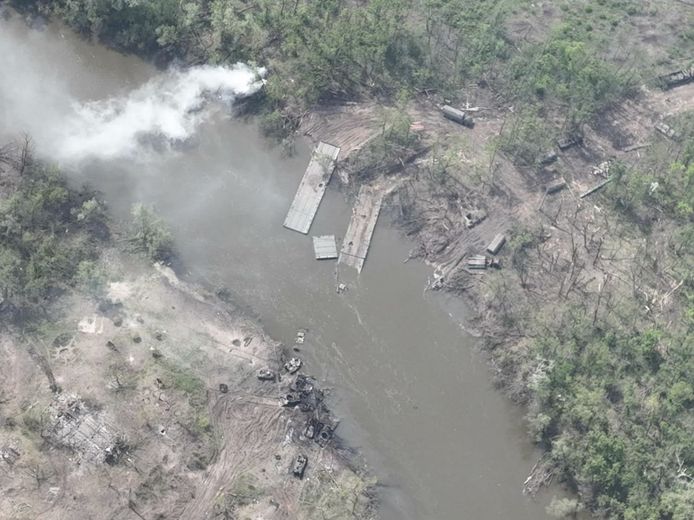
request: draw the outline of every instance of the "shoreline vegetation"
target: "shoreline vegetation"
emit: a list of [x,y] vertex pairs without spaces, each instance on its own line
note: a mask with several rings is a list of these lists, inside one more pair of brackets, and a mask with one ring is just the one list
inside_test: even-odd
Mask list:
[[[584,509],[601,518],[632,520],[691,520],[694,500],[694,83],[663,90],[657,76],[694,67],[694,8],[685,2],[618,0],[535,2],[520,0],[372,0],[367,2],[243,0],[182,1],[154,0],[150,2],[66,0],[52,2],[17,0],[10,3],[22,11],[59,18],[86,37],[165,63],[256,63],[268,68],[267,87],[243,108],[259,116],[265,133],[291,147],[291,136],[311,126],[313,136],[340,144],[343,133],[329,123],[332,118],[363,129],[363,136],[339,167],[350,185],[389,185],[387,205],[399,226],[421,245],[411,253],[436,267],[436,287],[458,293],[472,303],[499,386],[528,409],[529,434],[546,453],[530,473],[525,490],[531,494],[548,481],[562,482],[578,498],[556,501],[549,507],[555,516],[571,518]],[[481,252],[499,231],[509,237],[499,256],[503,268],[474,275],[465,269],[465,259]],[[445,103],[463,108],[475,118],[474,129],[464,129],[442,118],[437,107]],[[467,227],[465,215],[484,215],[477,226]],[[582,197],[602,181],[603,189]]]
[[[30,139],[0,147],[0,349],[5,364],[0,376],[0,460],[3,464],[1,518],[28,519],[43,513],[61,517],[77,510],[83,517],[98,518],[135,515],[141,518],[247,518],[279,514],[301,519],[324,517],[368,520],[376,517],[376,483],[335,432],[337,422],[324,403],[323,393],[312,377],[284,367],[295,353],[267,337],[257,324],[232,302],[226,289],[213,290],[181,280],[170,266],[177,261],[171,234],[149,207],[134,206],[129,225],[110,222],[99,193],[69,187],[61,173],[32,157]],[[295,465],[301,455],[309,466],[297,476]],[[292,395],[292,402],[282,402],[281,397]]]

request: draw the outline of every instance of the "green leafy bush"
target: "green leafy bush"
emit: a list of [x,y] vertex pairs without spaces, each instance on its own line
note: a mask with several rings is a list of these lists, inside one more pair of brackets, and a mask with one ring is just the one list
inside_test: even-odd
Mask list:
[[173,238],[169,230],[160,218],[156,215],[152,209],[148,208],[141,204],[136,204],[131,211],[132,220],[129,241],[135,250],[144,254],[154,261],[161,262],[170,262],[173,258],[174,254],[173,249]]
[[71,190],[57,171],[37,161],[31,161],[20,178],[15,192],[0,202],[0,293],[3,305],[19,308],[29,308],[49,298],[61,290],[74,285],[79,279],[80,267],[94,261],[98,255],[98,245],[104,234],[93,232],[97,228],[106,228],[105,215],[93,209],[100,205],[91,192]]
[[582,35],[566,26],[555,31],[547,41],[527,46],[511,60],[507,85],[508,94],[526,102],[558,103],[567,107],[569,120],[574,124],[589,120],[600,111],[619,101],[635,87],[633,80],[628,74],[608,64]]

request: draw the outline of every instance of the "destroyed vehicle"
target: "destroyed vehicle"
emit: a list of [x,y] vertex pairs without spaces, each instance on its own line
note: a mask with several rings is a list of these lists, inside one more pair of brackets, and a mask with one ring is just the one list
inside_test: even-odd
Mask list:
[[306,427],[304,431],[304,436],[309,439],[313,439],[315,435],[316,431],[315,425],[311,422],[309,422]]
[[694,81],[694,68],[689,69],[685,69],[672,72],[658,77],[658,81],[662,89],[666,90],[680,86]]
[[303,398],[299,404],[299,410],[304,413],[308,413],[314,411],[316,408],[316,401],[310,393],[307,398]]
[[8,464],[8,465],[13,466],[20,457],[20,453],[12,447],[7,446],[0,450],[0,458]]
[[655,129],[668,138],[676,141],[679,137],[678,133],[671,127],[664,123],[660,122],[655,124]]
[[486,213],[482,210],[474,210],[465,214],[464,218],[465,220],[465,224],[467,228],[471,228],[477,225],[483,221],[487,217]]
[[467,260],[466,265],[468,269],[475,270],[485,270],[488,268],[500,268],[501,264],[498,259],[494,258],[487,257],[483,255],[475,255]]
[[302,364],[302,360],[296,357],[292,357],[288,362],[284,364],[284,366],[285,370],[291,374],[295,373],[296,372],[301,368]]
[[611,159],[600,163],[599,165],[593,167],[592,171],[593,175],[601,176],[603,177],[607,177],[609,173],[612,163]]
[[444,288],[445,286],[445,277],[440,275],[434,275],[434,280],[431,286],[433,290],[439,290]]
[[299,392],[306,393],[313,391],[314,386],[310,378],[303,375],[299,375],[296,380],[290,388]]
[[561,138],[557,140],[557,146],[563,151],[568,149],[572,147],[581,145],[583,141],[583,137],[578,134],[571,134]]
[[549,165],[557,161],[558,157],[557,153],[556,152],[552,150],[544,154],[540,159],[540,165],[545,166]]
[[271,370],[267,368],[265,368],[258,370],[257,377],[259,380],[266,381],[271,381],[275,379],[275,373]]
[[298,375],[297,380],[290,385],[288,392],[293,395],[298,396],[299,403],[294,403],[299,405],[299,409],[303,412],[309,412],[319,408],[324,398],[323,392],[315,387],[314,380],[305,376]]
[[295,343],[298,344],[303,344],[305,340],[305,332],[303,331],[298,331],[296,335]]
[[464,112],[458,109],[452,107],[447,105],[440,107],[445,118],[472,129],[474,126],[474,122],[473,118],[468,115]]
[[324,426],[324,424],[319,421],[315,419],[309,419],[309,420],[304,431],[304,436],[309,439],[317,439]]
[[317,437],[317,441],[319,445],[323,447],[327,445],[328,442],[332,439],[333,435],[333,430],[326,426],[322,428]]
[[547,194],[552,194],[560,191],[565,188],[567,184],[564,179],[556,179],[548,184],[545,188]]
[[282,399],[282,406],[288,407],[293,406],[300,404],[301,400],[301,394],[294,392],[288,392]]
[[304,473],[307,465],[308,459],[304,454],[300,454],[295,460],[292,467],[292,474],[300,479],[303,478]]
[[128,454],[130,447],[124,438],[119,437],[112,446],[107,447],[104,451],[104,462],[109,465],[114,466],[118,464],[124,456]]

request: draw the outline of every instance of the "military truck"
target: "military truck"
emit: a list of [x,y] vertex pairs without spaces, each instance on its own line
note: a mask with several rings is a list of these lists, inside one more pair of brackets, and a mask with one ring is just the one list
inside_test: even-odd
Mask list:
[[448,105],[444,105],[440,108],[445,118],[472,129],[474,126],[474,122],[473,118],[468,115],[464,112]]

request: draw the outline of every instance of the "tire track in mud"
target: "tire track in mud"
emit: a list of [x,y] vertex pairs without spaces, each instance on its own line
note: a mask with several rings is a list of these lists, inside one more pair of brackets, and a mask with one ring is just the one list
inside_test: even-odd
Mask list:
[[190,501],[181,514],[181,518],[201,519],[214,517],[214,508],[218,498],[242,475],[271,460],[285,429],[286,421],[282,419],[284,411],[276,400],[255,396],[221,396],[211,408],[212,423],[220,444],[215,458],[210,464],[205,475],[197,486],[194,498]]

